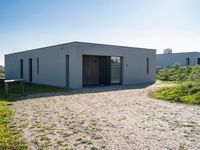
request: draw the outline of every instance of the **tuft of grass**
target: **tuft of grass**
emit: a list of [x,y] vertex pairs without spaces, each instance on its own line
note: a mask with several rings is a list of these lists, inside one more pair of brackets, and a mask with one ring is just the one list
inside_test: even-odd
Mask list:
[[168,87],[164,87],[157,90],[150,94],[151,97],[158,99],[165,100],[173,102],[178,102],[190,104],[194,104],[199,105],[200,103],[200,83],[188,82],[184,83],[178,84],[177,85]]
[[19,150],[28,149],[27,144],[21,136],[20,136],[18,132],[15,132],[15,129],[8,126],[9,120],[11,116],[14,113],[6,106],[13,104],[13,103],[5,101],[6,100],[0,100],[0,149],[9,150]]
[[[24,83],[24,92],[25,96],[28,95],[42,93],[51,93],[66,92],[70,90],[66,88],[65,88],[49,86],[45,85],[33,84],[28,83]],[[8,87],[9,95],[9,99],[16,99],[21,97],[21,85],[18,83],[11,83],[13,84],[9,84],[9,89]],[[6,98],[5,97],[5,92],[4,81],[2,80],[0,80],[0,99]]]
[[[0,79],[0,150],[24,150],[28,149],[28,146],[25,140],[20,136],[19,132],[15,132],[19,130],[20,129],[16,129],[14,125],[9,126],[9,121],[11,117],[13,114],[12,110],[9,109],[8,106],[14,104],[14,102],[10,102],[4,99],[5,95],[5,93],[4,80]],[[25,83],[24,85],[25,95],[27,95],[39,93],[48,93],[65,92],[69,90],[65,88],[63,88],[54,87],[42,85],[32,84]],[[18,83],[14,83],[9,85],[9,100],[17,99],[20,98],[21,95],[20,86]],[[42,140],[48,140],[48,138],[46,137],[42,137]],[[25,126],[27,124],[24,124],[24,128]]]

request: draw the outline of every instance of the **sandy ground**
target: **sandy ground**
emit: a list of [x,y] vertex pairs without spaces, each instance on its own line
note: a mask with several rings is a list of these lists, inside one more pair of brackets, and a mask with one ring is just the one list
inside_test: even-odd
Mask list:
[[114,86],[108,87],[90,88],[74,91],[70,93],[52,95],[46,94],[36,95],[17,102],[12,108],[15,112],[15,115],[12,119],[12,124],[16,125],[17,127],[29,144],[31,149],[50,149],[54,150],[59,149],[75,149],[79,150],[84,149],[89,149],[93,150],[100,149],[121,150],[148,149],[154,150],[169,149],[200,149],[200,107],[174,103],[170,103],[165,101],[155,100],[148,97],[149,91],[156,87],[163,86],[162,84],[156,84],[149,87],[130,87]]

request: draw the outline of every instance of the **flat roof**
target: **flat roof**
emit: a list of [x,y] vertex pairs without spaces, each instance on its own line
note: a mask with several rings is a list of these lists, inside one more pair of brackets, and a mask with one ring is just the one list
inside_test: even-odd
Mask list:
[[99,45],[108,46],[112,46],[126,48],[142,49],[145,50],[152,50],[156,51],[156,49],[144,48],[136,47],[126,46],[122,46],[118,45],[106,44],[94,43],[86,42],[74,41],[72,42],[71,42],[59,44],[54,45],[50,46],[46,46],[38,48],[33,49],[25,50],[18,52],[17,52],[6,54],[4,55],[8,55],[20,53],[31,51],[43,49],[53,47],[65,45],[70,44],[76,43],[85,44]]
[[179,54],[183,54],[196,53],[200,53],[200,52],[196,51],[192,51],[194,52],[183,52],[171,53],[167,53],[163,54],[165,53],[159,54],[156,55],[168,55]]

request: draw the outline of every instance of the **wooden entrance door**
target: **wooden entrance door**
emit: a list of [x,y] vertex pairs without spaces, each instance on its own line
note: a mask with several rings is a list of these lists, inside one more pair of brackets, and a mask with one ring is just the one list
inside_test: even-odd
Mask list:
[[99,84],[99,56],[83,56],[83,83],[84,87],[86,85],[95,85]]

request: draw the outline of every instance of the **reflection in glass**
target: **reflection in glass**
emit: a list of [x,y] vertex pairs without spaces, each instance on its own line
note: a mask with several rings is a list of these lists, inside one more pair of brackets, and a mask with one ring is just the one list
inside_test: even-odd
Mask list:
[[111,84],[117,84],[121,83],[121,69],[122,71],[121,66],[122,66],[121,63],[121,57],[111,57]]

